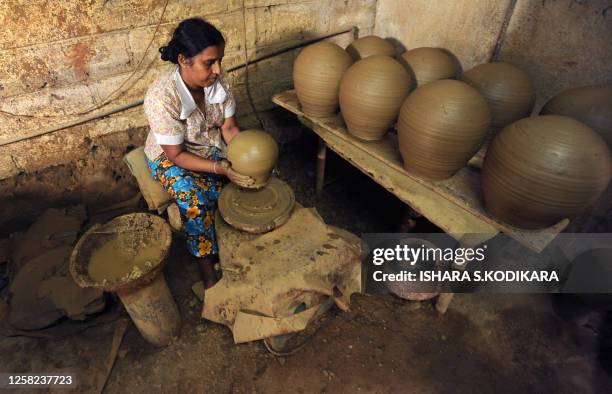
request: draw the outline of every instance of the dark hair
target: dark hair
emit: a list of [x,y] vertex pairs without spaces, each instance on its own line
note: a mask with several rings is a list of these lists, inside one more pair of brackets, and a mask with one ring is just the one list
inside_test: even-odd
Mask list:
[[189,18],[181,22],[177,27],[173,33],[172,38],[168,44],[159,48],[162,60],[178,64],[178,55],[181,54],[188,58],[192,58],[203,50],[210,46],[225,45],[225,39],[219,30],[211,24],[200,18]]

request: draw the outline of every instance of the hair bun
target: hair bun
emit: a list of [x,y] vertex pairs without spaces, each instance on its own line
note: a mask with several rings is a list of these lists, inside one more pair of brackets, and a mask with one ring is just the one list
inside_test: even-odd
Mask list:
[[159,51],[161,55],[161,59],[165,61],[169,61],[176,64],[178,63],[178,57],[179,51],[177,47],[178,45],[174,38],[165,46],[160,47]]
[[159,48],[159,53],[161,54],[161,58],[163,61],[167,61],[169,60],[168,53],[168,48],[167,46],[163,46]]

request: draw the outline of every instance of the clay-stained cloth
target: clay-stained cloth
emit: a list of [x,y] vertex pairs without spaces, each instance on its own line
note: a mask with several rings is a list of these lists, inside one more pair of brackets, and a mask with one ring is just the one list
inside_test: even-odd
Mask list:
[[298,205],[287,223],[274,231],[261,235],[248,234],[231,228],[217,213],[216,225],[223,279],[212,288],[206,291],[202,317],[226,325],[232,330],[235,343],[246,342],[303,330],[330,296],[338,307],[344,310],[348,309],[351,293],[361,292],[360,239],[345,231],[326,225],[315,209],[306,209]]

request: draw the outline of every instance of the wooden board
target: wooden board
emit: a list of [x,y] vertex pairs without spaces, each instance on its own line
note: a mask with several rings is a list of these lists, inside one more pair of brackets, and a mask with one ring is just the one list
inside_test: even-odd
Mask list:
[[[403,169],[396,133],[387,133],[381,141],[362,141],[348,134],[341,116],[330,118],[315,118],[306,115],[302,112],[294,90],[289,90],[276,95],[272,98],[273,102],[297,115],[300,121],[321,137],[331,149],[446,232],[465,243],[483,242],[487,235],[491,238],[501,231],[534,251],[540,252],[568,225],[569,220],[565,219],[551,227],[539,230],[524,230],[499,221],[490,216],[485,210],[481,195],[479,166],[484,155],[484,150],[479,151],[469,165],[447,180],[439,181],[428,181],[409,174]],[[476,237],[468,234],[483,234]]]

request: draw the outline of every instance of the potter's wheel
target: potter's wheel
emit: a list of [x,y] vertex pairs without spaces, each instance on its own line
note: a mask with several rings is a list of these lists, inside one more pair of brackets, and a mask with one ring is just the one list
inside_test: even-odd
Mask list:
[[287,221],[293,209],[295,202],[295,197],[291,188],[283,181],[272,176],[266,185],[259,189],[243,189],[232,183],[224,187],[219,199],[219,212],[226,222],[237,229],[252,233],[261,233],[273,230]]

